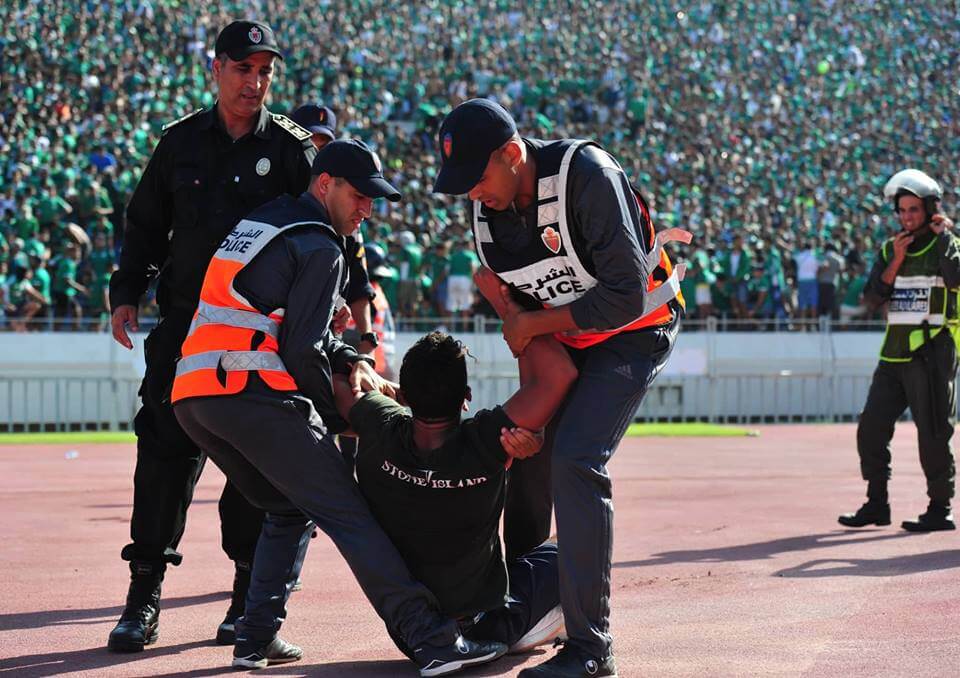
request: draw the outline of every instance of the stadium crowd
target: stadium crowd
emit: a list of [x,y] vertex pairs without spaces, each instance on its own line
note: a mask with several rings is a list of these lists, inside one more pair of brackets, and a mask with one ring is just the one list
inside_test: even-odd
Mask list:
[[673,255],[689,265],[684,294],[693,317],[767,318],[864,317],[860,291],[876,248],[897,226],[880,192],[886,179],[903,166],[923,169],[942,182],[950,205],[960,185],[960,96],[955,75],[960,67],[960,26],[951,3],[838,2],[834,0],[753,2],[691,2],[681,10],[672,2],[570,0],[509,3],[502,0],[390,2],[383,0],[331,0],[305,4],[290,0],[209,3],[159,0],[13,0],[0,7],[2,103],[0,110],[0,319],[5,329],[106,325],[106,287],[124,231],[124,209],[164,124],[216,100],[207,75],[215,33],[234,18],[259,16],[270,23],[287,50],[272,90],[271,110],[288,113],[302,103],[320,102],[336,110],[343,134],[359,136],[378,149],[388,165],[388,179],[406,194],[399,205],[384,203],[365,225],[365,239],[384,249],[389,266],[382,269],[385,290],[399,317],[435,317],[470,313],[447,301],[446,280],[475,268],[466,203],[430,193],[438,165],[434,135],[441,116],[466,97],[492,96],[511,111],[528,137],[593,137],[611,151],[650,200],[658,226],[681,225],[695,232],[694,245]]

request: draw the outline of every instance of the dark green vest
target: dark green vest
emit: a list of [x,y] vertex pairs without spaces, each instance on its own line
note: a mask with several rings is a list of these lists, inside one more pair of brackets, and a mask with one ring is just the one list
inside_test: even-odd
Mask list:
[[[936,246],[937,238],[933,237],[928,244],[915,253],[908,252],[897,274],[888,307],[886,332],[879,359],[889,362],[906,362],[911,360],[914,352],[928,340],[941,332],[945,327],[955,334],[958,326],[958,288],[947,290],[939,269],[939,256]],[[888,262],[892,252],[892,237],[884,243],[881,252],[884,263]]]

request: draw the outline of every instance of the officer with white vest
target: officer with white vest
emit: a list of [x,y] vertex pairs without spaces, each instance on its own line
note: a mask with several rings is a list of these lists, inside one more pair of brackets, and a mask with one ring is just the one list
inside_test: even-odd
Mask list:
[[645,202],[631,185],[616,160],[593,142],[573,139],[548,141],[520,138],[513,118],[499,105],[483,98],[462,103],[445,118],[438,133],[442,164],[433,191],[468,196],[473,202],[474,240],[481,262],[509,285],[515,298],[529,310],[504,320],[504,336],[516,356],[534,336],[552,334],[567,347],[579,369],[580,377],[548,429],[544,453],[513,465],[508,484],[504,534],[508,558],[535,547],[549,535],[551,500],[555,503],[559,549],[561,599],[569,640],[558,654],[542,665],[521,672],[521,676],[616,676],[609,625],[609,611],[613,521],[611,481],[606,466],[650,384],[662,368],[674,344],[683,307],[679,286],[683,269],[674,269],[661,245],[673,238],[689,242],[690,234],[675,228],[656,234]]
[[954,491],[955,465],[950,443],[955,425],[957,360],[956,340],[960,323],[960,241],[952,232],[952,221],[937,211],[943,192],[938,182],[919,170],[909,169],[896,173],[884,187],[884,197],[891,201],[902,230],[883,243],[864,292],[868,304],[875,307],[887,303],[887,330],[856,436],[862,476],[867,482],[867,502],[856,512],[841,515],[838,520],[844,526],[888,525],[891,521],[887,487],[891,472],[890,443],[897,420],[909,406],[918,430],[920,462],[927,480],[928,508],[917,520],[904,521],[901,526],[908,531],[922,532],[956,529],[950,507]]
[[460,636],[456,623],[441,616],[436,597],[413,577],[363,499],[334,442],[333,434],[348,427],[333,407],[332,373],[353,374],[358,382],[389,393],[393,388],[375,374],[368,358],[336,339],[328,328],[348,283],[345,240],[370,214],[374,198],[400,199],[400,193],[384,179],[379,158],[359,140],[329,142],[315,157],[309,189],[299,197],[282,196],[253,211],[232,229],[210,261],[176,372],[171,399],[179,424],[252,504],[265,511],[243,615],[237,620],[233,666],[254,669],[301,658],[301,650],[277,637],[289,592],[303,559],[302,538],[315,524],[333,540],[391,633],[416,650],[415,659],[425,676],[441,675],[493,659],[507,650],[502,644],[473,643]]

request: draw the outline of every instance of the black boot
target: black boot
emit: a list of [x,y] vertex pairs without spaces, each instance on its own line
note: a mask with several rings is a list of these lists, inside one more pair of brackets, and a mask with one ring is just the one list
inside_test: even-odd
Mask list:
[[235,624],[237,619],[243,615],[246,597],[250,582],[250,564],[240,561],[235,561],[236,567],[230,606],[223,621],[218,627],[216,635],[216,643],[220,645],[233,645],[235,641]]
[[955,530],[955,525],[950,506],[931,501],[928,506],[927,511],[919,516],[916,521],[902,521],[902,528],[911,532],[925,532],[949,530]]
[[873,524],[880,526],[890,525],[891,521],[889,504],[873,500],[870,500],[864,504],[854,513],[846,513],[839,516],[838,521],[841,525],[858,528]]
[[555,641],[554,646],[562,646],[558,653],[545,662],[534,667],[522,670],[519,674],[519,678],[589,678],[596,677],[617,678],[617,672],[616,664],[612,654],[604,658],[594,657],[568,642],[562,641]]
[[109,635],[108,649],[115,652],[141,652],[145,646],[156,642],[158,637],[161,585],[164,573],[164,566],[142,561],[130,561],[131,581],[125,607],[118,623]]

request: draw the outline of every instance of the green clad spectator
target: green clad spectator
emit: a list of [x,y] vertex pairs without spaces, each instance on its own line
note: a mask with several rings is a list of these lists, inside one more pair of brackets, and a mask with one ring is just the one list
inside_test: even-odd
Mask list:
[[96,179],[89,181],[81,188],[77,200],[77,207],[78,219],[80,226],[85,228],[101,216],[110,216],[113,212],[113,207],[107,191]]
[[717,258],[717,264],[720,271],[727,280],[730,287],[729,291],[737,318],[750,316],[747,301],[748,283],[753,279],[752,272],[753,267],[751,252],[744,247],[742,236],[738,234],[734,238],[731,247],[722,251]]
[[398,263],[399,274],[398,301],[399,315],[413,316],[420,303],[420,288],[419,284],[423,255],[422,247],[417,243],[415,235],[409,231],[403,231],[397,236],[400,247]]
[[437,317],[443,317],[446,313],[446,307],[448,292],[450,257],[450,242],[445,240],[435,242],[431,250],[425,256],[424,264],[432,280],[431,299],[433,314]]
[[29,254],[29,256],[29,266],[33,273],[31,283],[42,298],[43,307],[40,314],[45,316],[52,302],[52,282],[44,254]]
[[38,222],[39,228],[49,230],[73,212],[71,205],[48,186],[43,188],[40,193],[36,202],[36,217]]
[[695,251],[690,264],[691,270],[687,273],[692,276],[695,287],[694,301],[699,317],[704,318],[714,315],[715,303],[713,296],[716,286],[717,278],[712,260],[708,252],[702,248]]
[[863,294],[868,278],[864,265],[858,262],[851,265],[850,274],[848,278],[841,302],[839,314],[841,323],[847,324],[854,320],[865,318],[868,311]]
[[11,326],[15,331],[23,332],[33,328],[29,325],[33,318],[44,309],[45,303],[43,294],[35,287],[34,270],[28,267],[17,274],[10,288],[10,304],[13,308],[11,315]]
[[751,275],[745,286],[746,292],[744,307],[745,317],[750,318],[764,319],[773,317],[772,285],[764,260],[756,260],[751,269]]
[[14,231],[18,237],[25,240],[35,238],[39,232],[39,221],[35,216],[32,208],[29,203],[21,203],[21,207],[15,217]]
[[714,315],[724,318],[732,317],[734,309],[731,293],[731,287],[723,274],[718,274],[715,278],[714,282],[710,287],[710,295],[712,300]]
[[[79,263],[81,258],[80,247],[72,241],[67,241],[61,254],[56,260],[51,284],[54,306],[54,313],[56,318],[62,321],[69,319],[76,330],[81,328],[82,305],[77,297],[78,293],[86,296],[90,293],[78,280]],[[59,327],[66,327],[70,324],[64,323]]]
[[109,305],[108,296],[109,280],[112,273],[116,268],[115,256],[106,234],[102,232],[97,232],[94,237],[92,250],[86,259],[86,265],[88,269],[87,276],[90,291],[88,305],[91,311],[98,320],[98,330],[102,329],[109,317]]
[[467,316],[473,307],[474,301],[474,288],[473,275],[480,266],[480,261],[473,249],[472,243],[459,238],[453,245],[450,257],[450,270],[446,311],[451,315]]
[[396,308],[398,303],[399,274],[396,268],[388,264],[384,264],[381,278],[379,282],[387,302],[391,308]]

